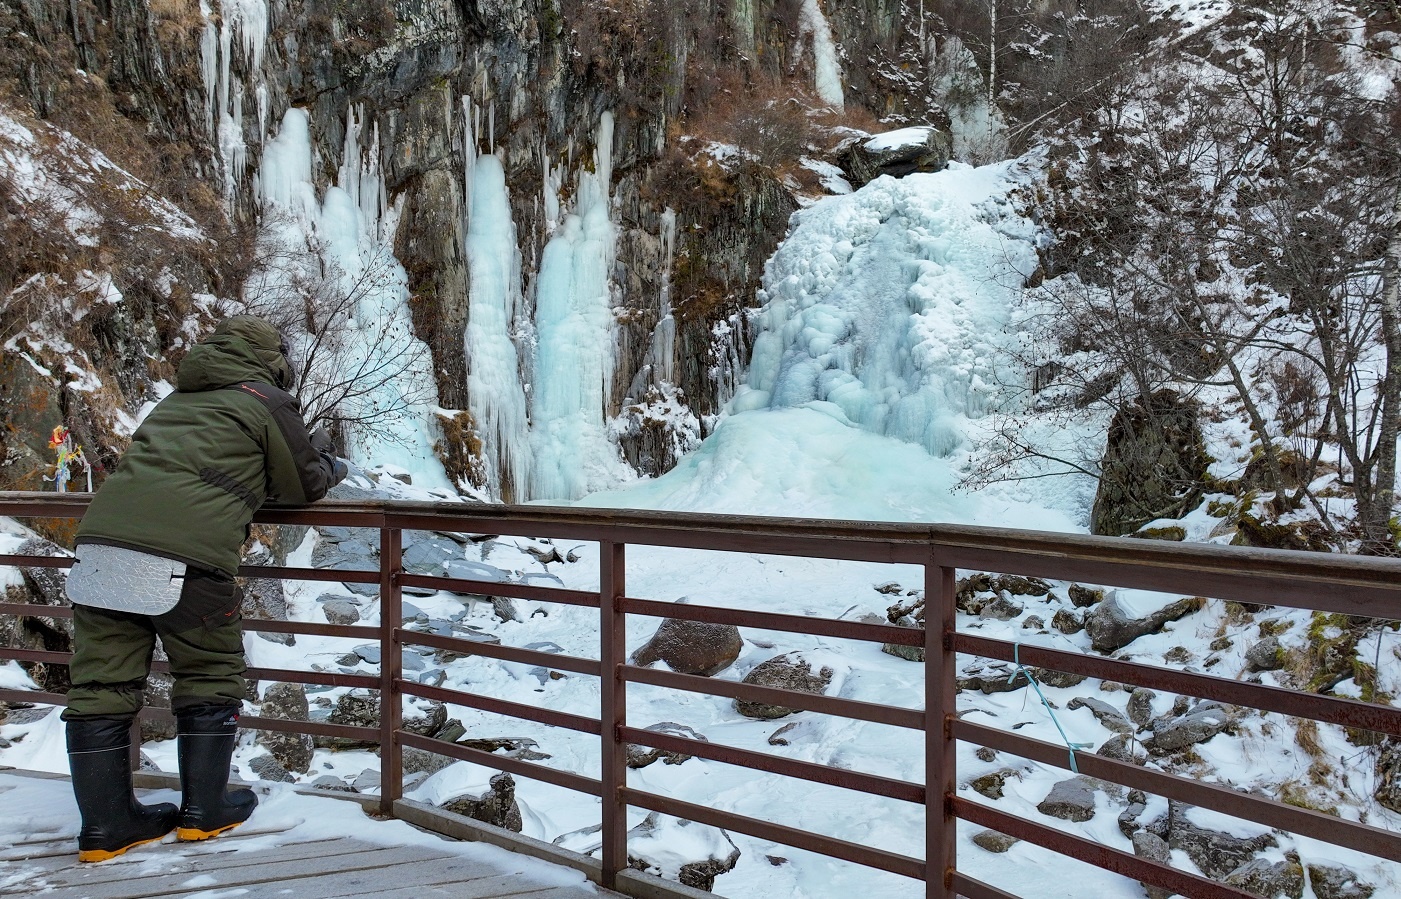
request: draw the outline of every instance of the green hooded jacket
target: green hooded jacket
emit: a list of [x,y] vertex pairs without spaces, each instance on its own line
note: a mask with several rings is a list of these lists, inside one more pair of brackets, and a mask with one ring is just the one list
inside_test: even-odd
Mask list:
[[266,500],[302,504],[320,499],[343,475],[344,465],[313,447],[297,401],[285,391],[292,386],[292,373],[281,350],[281,337],[274,327],[252,316],[235,316],[221,323],[210,337],[190,350],[177,372],[177,391],[161,401],[138,428],[116,471],[100,487],[78,529],[77,542],[116,545],[235,575],[253,514]]

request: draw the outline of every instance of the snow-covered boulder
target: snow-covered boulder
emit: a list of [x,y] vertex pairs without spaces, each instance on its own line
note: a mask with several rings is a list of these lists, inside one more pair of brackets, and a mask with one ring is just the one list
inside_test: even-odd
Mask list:
[[1168,842],[1172,849],[1184,851],[1206,876],[1221,880],[1265,850],[1278,846],[1277,839],[1268,829],[1174,801],[1170,802]]
[[1317,899],[1371,899],[1376,890],[1376,886],[1359,880],[1357,873],[1349,868],[1332,864],[1316,863],[1306,865],[1310,885]]
[[1257,858],[1245,863],[1228,875],[1225,881],[1228,885],[1238,887],[1261,896],[1278,897],[1283,896],[1289,899],[1302,899],[1305,887],[1304,870],[1296,853],[1288,853],[1284,860],[1272,863],[1262,858]]
[[1084,777],[1075,777],[1055,783],[1048,795],[1037,806],[1038,811],[1048,816],[1070,821],[1081,822],[1087,821],[1094,817],[1096,809],[1096,797],[1097,789],[1094,781]]
[[[793,652],[772,658],[755,667],[744,679],[743,683],[813,694],[823,694],[832,683],[837,670],[834,664],[821,664],[807,658],[805,653]],[[757,719],[776,719],[792,714],[797,710],[783,706],[752,702],[737,699],[734,706],[740,714]]]
[[717,876],[733,869],[742,854],[724,830],[653,813],[628,832],[628,862],[630,867],[658,875],[696,889],[711,891]]
[[878,134],[867,139],[855,141],[848,145],[841,157],[841,166],[854,186],[862,186],[882,175],[901,177],[917,172],[936,172],[947,166],[952,150],[952,138],[947,130],[933,126],[916,126]]
[[521,811],[515,797],[515,783],[511,775],[503,772],[495,774],[484,787],[465,792],[439,804],[445,810],[515,832],[521,832],[523,825]]
[[1153,723],[1153,733],[1143,741],[1145,746],[1155,753],[1173,752],[1195,744],[1206,742],[1230,726],[1234,720],[1229,711],[1219,703],[1209,701],[1200,703],[1187,713],[1179,716],[1168,716]]
[[[628,768],[644,768],[660,759],[669,765],[681,764],[694,756],[635,744],[627,744],[626,749]],[[690,727],[672,722],[661,722],[647,726],[645,730],[706,742],[707,738]]]
[[1145,591],[1121,591],[1120,593],[1096,605],[1087,617],[1085,624],[1095,650],[1104,653],[1111,653],[1128,645],[1138,638],[1161,630],[1168,622],[1175,621],[1202,608],[1204,600],[1198,597],[1181,598],[1175,601],[1168,601],[1165,594],[1156,594]]

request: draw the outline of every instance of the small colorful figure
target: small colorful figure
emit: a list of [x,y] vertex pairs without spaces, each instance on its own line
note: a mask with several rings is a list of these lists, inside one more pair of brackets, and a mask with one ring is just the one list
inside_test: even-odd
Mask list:
[[44,480],[52,480],[56,482],[56,491],[67,492],[67,485],[73,474],[73,466],[80,466],[86,475],[87,492],[92,493],[92,467],[85,457],[81,447],[73,442],[71,433],[66,427],[59,425],[53,430],[48,446],[58,452],[54,478],[44,477]]

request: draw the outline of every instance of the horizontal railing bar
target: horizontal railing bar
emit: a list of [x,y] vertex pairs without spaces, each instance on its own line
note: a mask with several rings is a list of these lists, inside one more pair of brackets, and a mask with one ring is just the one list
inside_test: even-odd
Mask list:
[[597,735],[602,732],[599,720],[562,712],[538,708],[500,699],[422,684],[400,681],[400,689],[405,694],[460,705],[509,717],[513,717],[570,730]]
[[916,629],[786,614],[661,602],[627,597],[620,602],[621,608],[625,613],[751,628],[793,632],[809,635],[916,646],[924,646],[924,631]]
[[961,899],[1020,899],[1022,898],[975,879],[960,871],[952,871],[950,875],[950,886]]
[[737,814],[641,791],[630,787],[620,789],[621,798],[629,805],[745,834],[807,851],[920,880],[925,878],[925,863],[921,860],[874,848]]
[[496,768],[512,774],[598,797],[602,796],[602,787],[598,780],[574,773],[550,768],[534,763],[403,731],[397,731],[396,736],[402,745],[491,768]]
[[621,676],[628,681],[646,685],[768,704],[923,731],[925,725],[925,715],[923,711],[787,690],[636,666],[621,666]]
[[53,568],[64,569],[71,568],[76,562],[75,558],[68,556],[32,556],[8,554],[0,554],[0,566],[9,566],[25,568]]
[[378,627],[323,624],[301,621],[286,621],[243,617],[242,626],[245,631],[280,633],[298,635],[335,637],[349,639],[359,639],[379,643],[379,631]]
[[0,689],[0,702],[13,703],[24,703],[45,704],[57,706],[66,706],[66,695],[42,691],[28,691],[22,690]]
[[[1401,834],[1234,790],[1228,787],[1177,776],[1082,751],[1075,756],[1079,773],[1261,824],[1395,861],[1401,861]],[[950,733],[955,739],[989,747],[1060,768],[1069,768],[1069,755],[1066,747],[957,719],[949,722]]]
[[[1188,582],[1201,595],[1385,618],[1401,596],[1401,560],[1200,544],[1185,544],[956,525],[921,525],[554,507],[524,507],[477,503],[366,503],[323,501],[312,506],[264,508],[255,520],[273,523],[328,523],[336,520],[354,526],[549,536],[727,551],[827,557],[838,559],[919,563],[935,548],[943,565],[1150,589],[1176,590]],[[0,492],[0,516],[79,517],[91,497],[81,494],[27,494]]]
[[818,764],[654,731],[624,726],[618,729],[619,738],[631,743],[677,753],[855,791],[920,804],[925,803],[925,789],[922,785],[876,775]]
[[374,675],[354,674],[320,671],[308,671],[293,669],[259,668],[249,667],[243,675],[249,680],[270,681],[368,689],[377,691],[380,687],[380,678]]
[[11,660],[27,662],[35,662],[68,666],[72,657],[72,652],[41,650],[32,650],[0,646],[0,660]]
[[240,565],[238,575],[243,578],[322,582],[369,584],[379,585],[380,574],[376,569],[368,571],[347,569],[329,568],[318,569],[310,568],[257,565]]
[[504,661],[548,667],[587,675],[600,676],[602,667],[597,660],[548,653],[511,646],[473,641],[467,638],[447,636],[410,630],[398,630],[398,641],[405,646],[417,645],[472,655],[478,655]]
[[1230,886],[1045,826],[960,797],[954,797],[952,801],[955,814],[960,818],[1007,835],[1030,842],[1052,851],[1145,883],[1163,887],[1194,899],[1260,899],[1256,895]]
[[373,743],[380,743],[380,729],[375,727],[335,724],[327,722],[318,722],[268,718],[241,715],[239,719],[239,727],[247,730],[258,730],[305,734],[316,736],[344,738],[360,742]]
[[1018,658],[1024,664],[1172,692],[1219,700],[1231,704],[1334,724],[1401,736],[1401,709],[1338,697],[1321,696],[1285,688],[1145,665],[1081,653],[1056,650],[1025,643],[1019,644],[956,632],[952,637],[953,648],[957,652],[1011,662]]
[[597,593],[561,588],[543,587],[525,584],[513,584],[404,573],[399,579],[402,586],[441,590],[456,593],[497,596],[526,600],[541,601],[593,608],[599,608],[599,598]]
[[13,615],[27,617],[71,618],[73,614],[72,605],[50,605],[34,603],[0,603],[0,615]]

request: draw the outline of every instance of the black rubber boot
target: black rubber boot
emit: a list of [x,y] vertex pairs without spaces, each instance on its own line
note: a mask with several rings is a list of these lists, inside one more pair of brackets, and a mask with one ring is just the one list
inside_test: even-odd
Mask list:
[[115,857],[138,845],[159,840],[175,828],[178,809],[173,804],[163,803],[147,806],[138,802],[133,792],[130,758],[130,717],[72,719],[66,722],[67,743],[73,788],[82,822],[79,834],[79,862],[101,862]]
[[248,789],[227,790],[230,763],[236,740],[238,709],[227,706],[203,706],[177,711],[178,733],[178,756],[183,797],[176,829],[178,839],[188,841],[206,840],[241,824],[251,815],[257,804],[256,796]]

